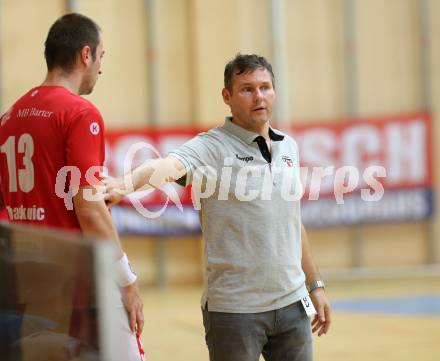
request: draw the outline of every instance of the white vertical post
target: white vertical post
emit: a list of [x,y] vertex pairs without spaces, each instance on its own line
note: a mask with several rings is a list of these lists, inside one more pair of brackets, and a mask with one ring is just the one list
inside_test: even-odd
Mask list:
[[78,11],[78,4],[77,0],[67,0],[67,5],[66,5],[68,14],[69,13],[76,12]]
[[277,121],[280,128],[286,128],[290,120],[288,93],[287,54],[286,30],[285,15],[285,0],[271,0],[270,3],[271,25],[272,47],[272,63],[275,76],[275,82],[277,97],[277,103],[274,109],[274,119]]
[[431,53],[430,42],[430,20],[429,22],[430,11],[429,0],[419,0],[419,14],[420,18],[419,22],[419,26],[421,49],[421,63],[423,99],[423,105],[425,109],[430,111],[432,107],[432,84],[431,80],[432,74],[430,60]]
[[344,0],[344,21],[345,43],[346,67],[346,85],[347,107],[348,115],[351,117],[357,116],[359,111],[358,108],[358,87],[357,66],[356,41],[357,37],[356,26],[356,0]]
[[148,48],[148,56],[147,60],[148,72],[149,114],[149,117],[148,121],[153,125],[157,125],[159,121],[159,79],[158,74],[159,66],[157,58],[157,51],[158,47],[157,36],[157,5],[155,0],[146,0],[147,24]]
[[[432,79],[430,31],[431,33],[430,14],[430,4],[429,0],[419,0],[419,27],[421,50],[421,75],[423,100],[423,108],[432,113]],[[429,264],[440,262],[438,249],[437,248],[436,236],[435,215],[428,223],[428,234],[426,258],[426,262]]]
[[[344,22],[345,42],[346,66],[346,89],[347,115],[351,118],[355,117],[359,115],[358,92],[357,62],[356,45],[357,34],[356,29],[356,0],[344,0]],[[364,241],[362,225],[354,225],[352,228],[351,238],[352,246],[352,267],[362,267],[363,263]]]
[[122,308],[122,303],[118,308],[118,302],[120,302],[120,294],[115,282],[114,267],[115,251],[112,242],[102,242],[96,241],[93,246],[94,254],[94,276],[96,291],[96,299],[98,311],[98,331],[100,360],[111,361],[118,361],[127,359],[129,346],[126,342],[128,337],[121,335],[124,331],[120,326],[117,314]]

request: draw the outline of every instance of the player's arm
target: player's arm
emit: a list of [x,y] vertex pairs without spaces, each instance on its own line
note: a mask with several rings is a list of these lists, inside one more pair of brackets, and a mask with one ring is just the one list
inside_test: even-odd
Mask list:
[[[312,322],[313,332],[318,331],[318,336],[326,334],[329,329],[331,321],[331,311],[330,304],[325,293],[324,288],[315,288],[310,294],[311,299],[317,311],[317,314]],[[313,281],[322,280],[319,271],[313,259],[307,234],[304,226],[301,223],[302,258],[302,268],[306,277],[306,285],[310,285]]]
[[108,206],[111,206],[118,203],[123,197],[131,193],[152,188],[159,188],[169,182],[173,182],[183,177],[186,173],[186,169],[183,163],[177,158],[171,155],[164,158],[148,160],[131,172],[120,178],[108,178],[103,181],[106,186],[107,192],[105,199]]
[[110,214],[104,202],[87,200],[84,194],[86,192],[94,192],[94,186],[80,186],[77,195],[73,196],[74,209],[82,231],[83,235],[88,237],[102,239],[111,239],[114,243],[117,254],[115,258],[120,259],[123,255],[121,244]]
[[[84,192],[94,192],[93,186],[81,186],[78,193],[73,197],[74,209],[82,231],[85,236],[101,239],[107,239],[113,241],[116,247],[117,253],[117,260],[121,260],[124,255],[118,234],[110,214],[103,200],[99,201],[88,201],[84,195]],[[133,332],[136,330],[141,333],[143,328],[144,320],[142,308],[143,306],[139,293],[136,280],[128,285],[124,285],[121,289],[123,298],[123,302],[128,314],[129,318],[130,327]]]

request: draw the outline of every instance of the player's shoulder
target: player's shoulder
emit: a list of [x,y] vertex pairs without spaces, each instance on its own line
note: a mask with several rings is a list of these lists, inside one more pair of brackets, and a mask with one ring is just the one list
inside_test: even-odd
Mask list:
[[16,104],[24,104],[28,103],[33,106],[40,106],[49,109],[55,113],[63,116],[67,114],[68,116],[73,117],[81,113],[92,113],[101,116],[101,115],[97,107],[91,102],[83,97],[73,93],[68,89],[62,86],[56,86],[38,86],[31,89],[18,100]]
[[81,115],[82,113],[99,115],[101,118],[101,114],[98,108],[90,101],[80,96],[74,94],[70,94],[73,96],[70,99],[70,103],[71,109],[74,114]]
[[[46,87],[42,87],[37,87],[32,91],[31,89],[31,94],[41,92],[42,102],[46,102],[50,105],[54,107],[59,107],[61,112],[65,111],[73,115],[83,112],[95,113],[101,115],[98,109],[93,103],[81,96],[73,93],[66,88],[61,86]],[[35,95],[36,98],[38,95]]]
[[0,113],[0,125],[3,126],[7,123],[10,118],[14,116],[14,113],[16,113],[16,110],[22,108],[20,107],[25,106],[30,96],[31,97],[33,93],[33,91],[37,88],[32,88],[25,93],[14,102],[4,113]]
[[23,103],[27,101],[28,98],[32,96],[33,92],[36,88],[33,88],[29,90],[17,99],[15,101],[8,109],[4,115],[3,113],[3,116],[19,106]]
[[83,122],[88,123],[98,123],[102,128],[103,124],[103,121],[101,113],[97,107],[93,103],[86,99],[81,96],[69,93],[66,97],[61,112],[65,115],[62,117],[64,121],[71,124],[74,123],[79,123]]

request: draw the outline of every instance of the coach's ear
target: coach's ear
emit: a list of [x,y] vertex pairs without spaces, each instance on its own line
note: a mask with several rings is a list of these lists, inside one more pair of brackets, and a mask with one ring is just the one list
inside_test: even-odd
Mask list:
[[230,102],[231,94],[230,94],[228,89],[224,88],[222,90],[222,96],[225,104],[230,105]]

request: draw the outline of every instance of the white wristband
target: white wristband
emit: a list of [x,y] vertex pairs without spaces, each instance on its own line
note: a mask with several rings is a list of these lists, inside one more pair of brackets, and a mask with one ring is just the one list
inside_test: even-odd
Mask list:
[[137,280],[137,276],[132,269],[126,254],[124,253],[123,257],[116,262],[115,265],[115,271],[116,283],[117,283],[119,287],[125,287],[133,283]]

